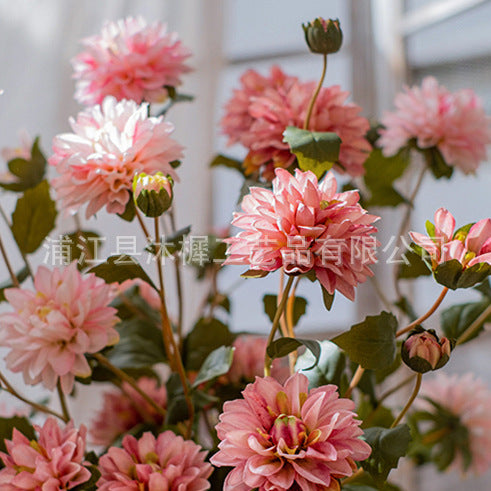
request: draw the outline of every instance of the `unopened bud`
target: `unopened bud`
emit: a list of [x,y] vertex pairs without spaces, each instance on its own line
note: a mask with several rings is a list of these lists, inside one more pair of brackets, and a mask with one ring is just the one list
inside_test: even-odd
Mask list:
[[338,52],[342,44],[343,36],[339,21],[338,19],[334,20],[330,19],[326,20],[320,17],[308,23],[302,25],[305,35],[306,41],[312,53],[327,54]]
[[412,330],[402,346],[401,355],[405,364],[418,373],[425,373],[432,370],[436,370],[444,366],[449,360],[451,351],[453,347],[450,341],[446,338],[439,339],[434,330],[426,330],[420,326]]
[[142,173],[135,176],[133,182],[133,194],[135,203],[145,216],[150,217],[159,217],[171,207],[173,196],[173,179],[169,176],[165,176],[160,172],[153,175],[149,175]]

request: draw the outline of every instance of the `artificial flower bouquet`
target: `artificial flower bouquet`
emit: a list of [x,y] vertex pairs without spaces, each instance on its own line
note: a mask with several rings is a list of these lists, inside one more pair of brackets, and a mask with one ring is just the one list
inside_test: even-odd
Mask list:
[[[52,400],[39,401],[15,387],[6,373],[0,373],[0,387],[24,406],[0,419],[1,490],[149,490],[399,490],[388,479],[403,457],[416,463],[480,474],[491,467],[491,392],[473,375],[423,377],[425,373],[444,368],[461,344],[474,340],[491,318],[491,218],[476,216],[476,223],[456,225],[450,210],[438,209],[422,234],[418,223],[407,236],[411,210],[424,174],[449,180],[454,172],[473,173],[486,158],[486,146],[491,140],[490,122],[471,89],[451,93],[433,78],[424,79],[421,86],[407,87],[395,98],[395,109],[372,126],[340,86],[324,87],[327,59],[343,46],[340,22],[320,18],[303,25],[307,45],[323,65],[320,82],[305,82],[275,66],[267,75],[247,70],[226,106],[221,128],[231,144],[241,144],[248,152],[242,161],[219,154],[211,164],[239,173],[244,182],[239,210],[232,218],[233,232],[210,234],[206,241],[207,259],[191,260],[205,295],[195,325],[183,325],[182,245],[191,229],[176,226],[174,214],[174,187],[187,185],[179,180],[179,165],[186,165],[184,147],[173,139],[172,106],[193,99],[179,91],[191,53],[163,24],[130,18],[105,24],[100,34],[83,40],[83,50],[73,61],[77,100],[87,107],[70,120],[71,132],[56,136],[47,160],[38,141],[25,137],[21,148],[3,150],[9,168],[1,177],[2,191],[17,196],[14,210],[1,210],[25,264],[17,272],[0,237],[0,250],[10,276],[1,289],[0,346],[5,349],[7,370],[22,374],[26,385],[41,385],[53,393]],[[386,309],[359,322],[329,340],[304,339],[295,327],[306,310],[306,299],[297,294],[304,282],[315,282],[322,293],[327,321],[340,293],[353,302],[357,285],[369,279]],[[220,289],[219,276],[224,267],[236,268],[249,283],[274,273],[279,280],[279,292],[264,297],[264,307],[271,320],[269,337],[235,331],[229,317],[231,298]],[[144,266],[130,254],[113,255],[93,266],[97,234],[83,228],[77,215],[84,210],[87,219],[104,210],[117,222],[140,229],[153,263]],[[386,206],[404,210],[397,246],[410,245],[394,268],[393,284],[380,283],[374,275],[377,260],[376,215],[366,210]],[[33,268],[29,257],[51,236],[58,211],[73,216],[73,227],[56,243],[63,265]],[[87,417],[89,428],[71,418],[67,398],[76,397],[81,383],[95,388],[103,382],[115,386],[103,393],[100,408]],[[441,293],[428,312],[415,312],[402,284],[422,276],[441,285]],[[425,325],[449,292],[457,302],[442,312],[438,333]],[[402,192],[399,180],[415,170],[420,173],[411,195]],[[479,301],[459,305],[457,289],[472,288],[479,292]],[[177,277],[177,305],[169,305],[165,287],[169,275]],[[56,170],[56,178],[46,179],[47,163]],[[163,258],[173,259],[169,269]]]

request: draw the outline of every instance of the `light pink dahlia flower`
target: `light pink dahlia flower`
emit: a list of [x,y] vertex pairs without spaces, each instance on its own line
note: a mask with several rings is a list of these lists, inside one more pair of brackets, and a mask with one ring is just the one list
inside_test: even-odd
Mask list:
[[[249,152],[244,162],[246,173],[252,173],[261,170],[263,177],[270,180],[274,177],[274,167],[288,168],[296,158],[289,150],[288,144],[283,141],[283,133],[287,126],[303,127],[310,100],[316,86],[315,82],[302,83],[295,78],[285,74],[277,67],[272,67],[270,77],[264,77],[252,70],[247,71],[241,78],[241,88],[235,90],[233,95],[225,107],[226,113],[221,122],[222,130],[229,138],[229,144],[240,142]],[[362,108],[352,103],[346,103],[349,93],[341,90],[338,85],[321,89],[310,120],[309,129],[315,131],[336,133],[342,140],[338,162],[335,166],[336,170],[355,176],[363,175],[364,171],[363,165],[371,149],[365,135],[369,128],[369,122],[358,114]]]
[[[418,402],[418,409],[423,409],[432,413],[436,413],[436,408],[428,402],[421,398],[426,397],[440,405],[458,419],[459,423],[467,430],[468,446],[472,457],[472,461],[469,468],[465,466],[462,454],[459,451],[459,445],[456,445],[457,454],[450,467],[465,472],[469,470],[477,474],[483,473],[491,468],[491,391],[482,381],[470,373],[463,375],[447,375],[439,371],[436,376],[430,379],[424,379]],[[449,431],[456,432],[457,428],[453,424]]]
[[99,469],[102,475],[98,482],[98,491],[138,491],[142,490],[155,491],[183,491],[187,490],[198,491],[209,489],[210,485],[208,478],[212,472],[212,466],[204,460],[207,451],[201,451],[201,447],[190,440],[186,440],[170,431],[165,431],[156,438],[149,432],[145,433],[139,440],[128,434],[123,440],[123,448],[111,447],[106,454],[101,457],[99,463]]
[[134,175],[143,172],[150,174],[160,171],[176,180],[177,176],[170,163],[182,157],[182,147],[169,136],[175,128],[172,124],[164,121],[162,117],[148,117],[147,104],[138,105],[133,101],[125,100],[118,102],[112,97],[107,97],[102,104],[87,109],[79,113],[76,120],[70,118],[70,124],[74,133],[67,133],[56,136],[53,141],[53,155],[48,162],[57,168],[60,177],[55,178],[52,183],[65,208],[71,211],[77,211],[84,203],[88,202],[86,213],[87,219],[105,206],[108,213],[123,213],[130,198]]
[[14,491],[18,490],[31,491],[46,491],[69,490],[89,480],[91,476],[90,472],[84,465],[89,463],[84,461],[86,430],[83,425],[77,431],[71,422],[62,429],[54,418],[48,418],[42,427],[34,426],[40,437],[36,440],[30,441],[16,429],[13,430],[12,440],[5,440],[7,452],[0,455],[5,465],[4,469],[0,470],[0,488],[4,491]]
[[305,273],[312,270],[325,289],[332,295],[337,290],[353,301],[355,294],[354,287],[373,274],[368,267],[376,262],[375,249],[377,242],[373,234],[377,230],[372,224],[379,218],[366,212],[359,204],[359,194],[355,191],[337,193],[337,181],[330,171],[320,184],[312,171],[303,172],[297,169],[294,176],[284,169],[277,169],[272,190],[256,187],[252,187],[242,202],[242,212],[235,213],[232,225],[243,229],[237,236],[224,240],[229,243],[227,264],[247,264],[254,270],[273,271],[283,267],[286,273],[293,274]]
[[307,379],[303,374],[295,373],[282,385],[272,378],[258,378],[243,391],[243,399],[226,402],[217,427],[218,436],[222,441],[219,445],[219,452],[211,458],[213,465],[234,467],[225,480],[224,490],[244,491],[256,488],[261,491],[272,490],[339,490],[337,479],[351,475],[356,466],[353,462],[366,459],[370,454],[371,450],[368,444],[359,438],[363,433],[355,417],[353,400],[339,399],[336,385],[328,385],[313,389],[309,392]]
[[166,25],[158,22],[148,25],[142,17],[128,18],[114,22],[105,22],[101,34],[89,37],[81,41],[86,49],[73,59],[74,77],[77,81],[75,98],[79,102],[86,105],[100,104],[108,94],[118,99],[131,99],[138,103],[145,102],[161,102],[166,99],[168,94],[165,86],[175,87],[181,84],[181,76],[191,70],[185,63],[191,52],[181,43],[176,32],[168,32]]
[[396,111],[386,113],[381,120],[386,129],[382,130],[378,145],[382,147],[385,155],[391,156],[408,144],[411,139],[415,139],[418,147],[422,149],[437,147],[448,165],[459,167],[466,174],[475,172],[481,162],[487,159],[486,145],[491,143],[491,134],[490,119],[486,116],[481,101],[472,90],[466,89],[452,93],[443,86],[439,85],[434,77],[426,77],[422,82],[421,86],[405,87],[404,92],[398,94],[395,99]]
[[[123,383],[122,390],[104,392],[103,399],[103,405],[101,409],[96,415],[90,430],[91,439],[94,444],[108,446],[112,444],[116,438],[142,423],[161,425],[163,421],[161,415],[150,405],[131,387],[127,383]],[[138,386],[160,406],[165,409],[167,403],[167,395],[165,386],[160,386],[154,378],[143,377],[138,380]]]
[[458,260],[466,268],[482,262],[491,264],[491,218],[483,219],[474,224],[468,231],[462,230],[455,231],[455,220],[452,214],[444,208],[441,208],[436,211],[434,216],[435,224],[435,230],[433,236],[428,237],[423,234],[415,232],[410,232],[410,236],[415,243],[425,249],[431,257],[432,263],[434,268],[439,264],[454,259]]
[[76,261],[64,269],[55,269],[51,271],[44,266],[40,266],[34,278],[35,292],[18,288],[6,289],[5,296],[15,312],[0,314],[0,344],[10,350],[6,358],[7,367],[14,372],[22,372],[25,383],[32,385],[39,383],[52,390],[59,380],[64,393],[70,393],[73,387],[75,376],[86,377],[91,374],[91,369],[84,355],[97,352],[107,346],[114,345],[120,338],[114,326],[118,321],[115,309],[109,306],[115,295],[115,289],[93,274],[82,275],[77,269]]

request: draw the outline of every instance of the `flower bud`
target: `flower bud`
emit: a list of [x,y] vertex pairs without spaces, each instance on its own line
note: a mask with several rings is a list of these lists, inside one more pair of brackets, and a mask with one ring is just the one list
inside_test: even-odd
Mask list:
[[434,330],[426,330],[420,326],[412,330],[402,346],[401,355],[405,364],[418,373],[425,373],[431,370],[436,370],[444,366],[448,361],[453,347],[450,341],[446,338],[439,339]]
[[338,18],[335,20],[330,19],[326,20],[319,17],[313,21],[302,25],[305,35],[306,41],[312,53],[327,54],[338,52],[342,44],[343,37]]
[[135,175],[133,182],[133,194],[135,203],[145,216],[150,217],[157,217],[161,215],[171,207],[173,196],[173,179],[169,176],[164,176],[160,171],[151,176],[144,173]]

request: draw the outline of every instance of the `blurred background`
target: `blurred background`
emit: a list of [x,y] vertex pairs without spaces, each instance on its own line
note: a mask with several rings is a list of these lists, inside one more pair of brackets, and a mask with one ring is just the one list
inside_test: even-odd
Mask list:
[[[340,53],[330,57],[326,84],[337,84],[352,92],[352,100],[361,105],[365,116],[375,119],[392,106],[393,95],[405,84],[419,83],[422,77],[431,74],[450,89],[473,88],[483,100],[487,111],[491,115],[491,1],[483,0],[231,0],[107,0],[103,1],[0,0],[0,87],[4,92],[0,99],[0,147],[17,145],[19,130],[24,129],[33,136],[40,135],[43,150],[49,157],[52,138],[58,133],[69,130],[68,119],[81,109],[73,99],[74,85],[69,60],[81,50],[79,39],[99,32],[104,20],[115,20],[128,15],[141,15],[147,19],[167,22],[170,30],[177,31],[184,44],[192,49],[193,73],[186,77],[182,91],[196,96],[196,102],[174,107],[168,119],[176,125],[175,138],[186,147],[186,156],[180,170],[181,182],[176,188],[176,212],[179,227],[193,224],[193,235],[207,234],[213,227],[229,226],[241,184],[240,179],[230,170],[210,170],[208,164],[215,153],[224,153],[239,158],[246,156],[242,148],[227,148],[217,126],[224,105],[245,69],[254,68],[265,73],[273,63],[303,80],[319,79],[322,61],[306,49],[301,24],[318,16],[339,18],[344,32],[344,44]],[[447,207],[461,224],[488,217],[491,209],[491,164],[482,164],[476,176],[464,176],[456,172],[450,182],[426,176],[412,218],[412,228],[420,231],[439,206]],[[299,327],[303,336],[329,337],[368,315],[382,310],[370,282],[358,289],[356,306],[337,294],[333,310],[326,314],[317,285],[303,285],[299,293],[309,299],[308,310]],[[277,278],[273,275],[260,282],[248,280],[233,294],[232,329],[266,332],[270,324],[262,309],[262,295],[276,292]],[[491,372],[491,337],[487,334],[480,337],[481,343],[459,348],[446,368],[447,372],[473,371],[485,379]],[[452,474],[440,476],[427,469],[416,473],[407,467],[400,476],[407,489],[460,490],[463,484]],[[116,248],[116,236],[134,234],[136,227],[101,213],[84,226],[107,238],[101,253],[107,256]],[[425,311],[434,301],[440,289],[429,279],[421,279],[410,292],[418,312]],[[202,288],[194,280],[194,271],[186,272],[186,324],[191,325],[195,315],[192,307],[202,301]],[[382,285],[389,284],[391,246],[381,254],[377,273]],[[401,210],[389,211],[373,210],[384,217],[378,228],[396,230]],[[221,276],[222,288],[226,290],[237,282],[241,267],[231,267]],[[17,267],[21,264],[5,224],[0,222],[0,233]],[[491,475],[464,482],[472,490],[488,490],[491,486]],[[83,398],[71,411],[82,421],[95,402]],[[44,396],[38,388],[24,387],[19,376],[10,376],[16,385],[32,398]],[[72,219],[59,214],[56,234],[74,229]],[[0,204],[8,216],[12,212],[14,200],[0,193]],[[33,264],[46,263],[48,250],[42,248],[32,260]],[[471,292],[459,293],[459,303],[474,297]],[[383,247],[389,244],[390,233],[379,236]],[[0,263],[0,281],[8,277],[5,267]],[[449,294],[446,305],[457,302],[457,296]],[[406,185],[411,188],[412,176],[408,176]],[[10,402],[1,392],[0,401]],[[173,291],[170,277],[168,291]]]

